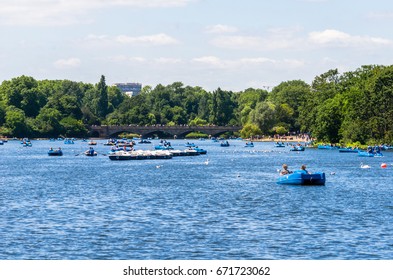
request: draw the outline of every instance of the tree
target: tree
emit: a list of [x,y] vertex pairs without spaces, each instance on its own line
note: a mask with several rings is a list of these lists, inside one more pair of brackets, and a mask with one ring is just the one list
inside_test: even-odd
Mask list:
[[240,130],[241,137],[246,138],[251,138],[255,136],[260,136],[263,134],[261,130],[257,125],[249,123],[249,124],[244,125],[241,131]]
[[189,124],[191,126],[204,126],[208,124],[209,123],[205,120],[198,117],[196,117],[196,118],[190,121]]
[[217,90],[213,92],[212,100],[211,115],[211,122],[214,124],[221,125],[225,125],[229,124],[231,120],[234,116],[234,112],[235,104],[232,100],[232,92],[224,91],[219,88]]
[[294,80],[281,83],[270,92],[268,96],[268,100],[273,103],[277,106],[277,121],[287,123],[290,129],[295,131],[300,130],[300,126],[298,120],[300,112],[300,108],[303,106],[307,99],[307,97],[310,92],[310,86],[303,81],[298,80]]
[[313,134],[317,139],[331,143],[338,143],[340,139],[339,131],[340,131],[342,117],[340,113],[341,111],[340,96],[336,96],[338,97],[332,99],[326,100],[324,104],[320,106],[318,110],[314,128],[313,129]]
[[316,77],[312,83],[311,90],[305,94],[305,101],[299,110],[299,123],[301,131],[308,132],[312,132],[313,128],[315,128],[315,120],[316,120],[319,108],[319,105],[323,104],[326,100],[334,97],[338,93],[339,87],[340,77],[337,69],[333,69],[321,75]]
[[113,87],[108,87],[108,94],[109,112],[113,112],[115,108],[117,108],[123,101],[125,97],[125,95],[121,92],[119,88],[115,86],[111,86]]
[[83,137],[87,135],[87,131],[83,124],[81,120],[78,120],[72,117],[66,117],[61,120],[60,123],[63,127],[65,135],[69,137]]
[[43,108],[35,120],[35,125],[41,135],[45,137],[56,137],[63,133],[62,128],[60,121],[62,117],[61,113],[56,109],[52,108]]
[[269,134],[269,133],[273,127],[276,121],[276,107],[273,103],[269,102],[261,102],[257,104],[255,109],[250,113],[250,119],[251,123],[256,124],[264,134]]
[[240,92],[235,95],[236,96],[236,100],[238,105],[236,111],[237,118],[239,119],[240,123],[244,125],[248,123],[249,121],[250,112],[254,109],[255,109],[257,103],[265,101],[268,95],[268,92],[264,90],[258,89],[249,88],[244,91],[245,92]]
[[97,115],[102,119],[104,119],[108,112],[108,91],[107,86],[105,81],[105,77],[106,76],[102,75],[100,81],[97,85],[98,100],[97,101]]
[[9,106],[6,111],[5,122],[6,127],[8,128],[11,134],[12,135],[18,137],[25,137],[29,134],[29,129],[26,123],[26,117],[24,111],[14,106]]

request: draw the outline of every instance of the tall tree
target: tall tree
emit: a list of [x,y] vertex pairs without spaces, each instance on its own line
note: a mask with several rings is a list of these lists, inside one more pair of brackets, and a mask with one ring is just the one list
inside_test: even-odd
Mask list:
[[234,116],[234,112],[235,104],[232,98],[233,92],[224,91],[219,88],[213,92],[212,101],[211,116],[211,120],[213,124],[221,125],[225,125],[229,124]]
[[98,100],[97,101],[97,114],[100,118],[104,119],[108,112],[108,89],[105,81],[105,77],[106,76],[102,75],[101,76],[100,82],[97,85]]

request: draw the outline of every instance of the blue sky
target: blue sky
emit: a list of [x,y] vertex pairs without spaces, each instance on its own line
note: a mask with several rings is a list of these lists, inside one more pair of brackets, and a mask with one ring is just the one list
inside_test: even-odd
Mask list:
[[299,79],[311,83],[314,77],[337,67],[340,72],[353,71],[363,65],[373,64],[392,65],[393,59],[393,1],[381,0],[368,1],[360,0],[243,0],[239,1],[223,0],[2,0],[0,8],[0,82],[22,75],[28,75],[38,79],[66,79],[97,84],[101,75],[105,75],[107,84],[119,82],[139,82],[145,85],[169,84],[179,81],[186,85],[203,87],[208,90],[221,89],[239,91],[250,87],[259,88],[270,88],[284,81]]

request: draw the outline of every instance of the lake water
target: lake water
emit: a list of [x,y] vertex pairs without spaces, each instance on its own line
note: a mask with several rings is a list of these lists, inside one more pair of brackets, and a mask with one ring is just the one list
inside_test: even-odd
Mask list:
[[[95,158],[78,154],[89,148],[87,143],[79,141],[72,145],[43,140],[34,142],[31,148],[22,147],[19,141],[10,141],[0,147],[0,259],[60,259],[64,260],[103,259],[221,259],[305,259],[393,259],[393,152],[384,152],[384,158],[362,158],[354,154],[344,154],[337,151],[306,148],[305,152],[290,152],[288,147],[276,149],[272,143],[255,143],[255,148],[245,148],[242,141],[230,140],[231,147],[223,147],[209,140],[193,142],[208,151],[207,155],[192,157],[178,157],[168,160],[112,161],[105,155],[109,150],[101,140],[95,148],[100,154]],[[310,171],[325,171],[327,179],[326,186],[282,186],[275,183],[280,167],[286,162],[293,171],[305,163]],[[64,157],[48,157],[47,152],[50,146],[63,148]],[[185,140],[170,141],[175,148],[185,149]],[[159,141],[153,141],[153,145],[137,145],[137,148],[150,149]],[[362,162],[371,166],[368,170],[359,168]],[[387,169],[381,168],[381,163],[388,163]]]

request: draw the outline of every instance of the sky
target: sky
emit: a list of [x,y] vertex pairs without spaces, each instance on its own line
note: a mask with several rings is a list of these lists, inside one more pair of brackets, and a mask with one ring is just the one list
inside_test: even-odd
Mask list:
[[226,90],[239,91],[252,87],[268,90],[284,81],[299,80],[311,83],[314,78],[332,69],[338,69],[341,73],[355,70],[363,65],[393,65],[393,1],[383,0],[222,0],[1,0],[0,11],[0,82],[24,75],[30,76],[38,80],[49,79],[64,79],[95,84],[99,82],[101,75],[105,76],[107,84],[130,82],[137,82],[154,87],[158,84],[167,85],[180,81],[186,86],[199,86],[209,91],[219,88]]

